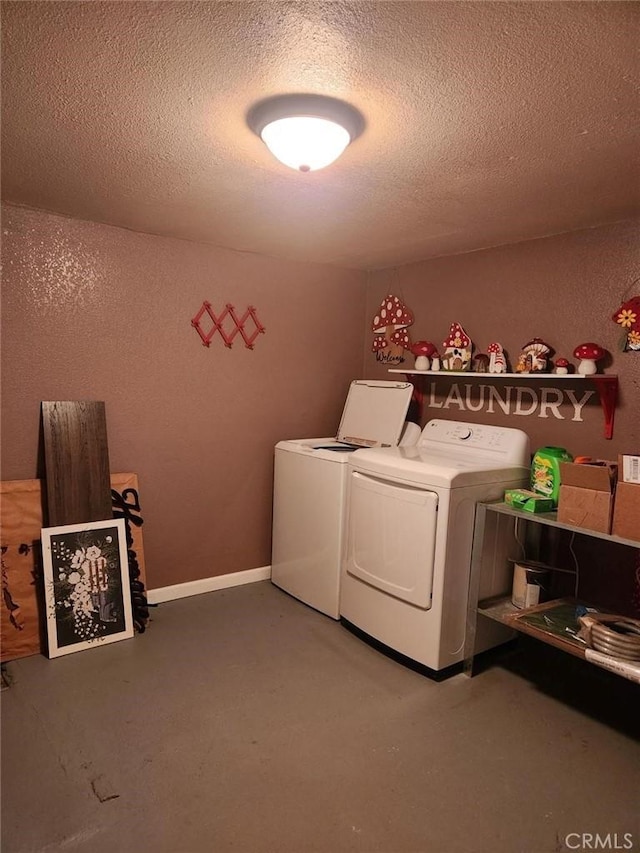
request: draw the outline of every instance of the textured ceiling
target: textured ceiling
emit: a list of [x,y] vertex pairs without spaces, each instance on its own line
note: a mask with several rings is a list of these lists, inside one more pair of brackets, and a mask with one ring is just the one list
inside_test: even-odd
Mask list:
[[[508,243],[625,219],[640,212],[638,55],[640,4],[633,2],[108,2],[86,2],[2,2],[2,196],[6,201],[161,235],[169,235],[268,255],[354,267],[377,268]],[[337,162],[323,171],[299,174],[279,164],[246,125],[246,112],[258,99],[287,92],[319,92],[349,101],[365,115],[366,129]]]

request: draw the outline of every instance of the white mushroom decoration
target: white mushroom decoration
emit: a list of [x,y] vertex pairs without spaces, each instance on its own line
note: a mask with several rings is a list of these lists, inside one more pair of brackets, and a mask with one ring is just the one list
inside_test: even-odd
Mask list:
[[545,372],[548,366],[547,359],[552,353],[552,348],[539,338],[534,338],[523,346],[516,367],[516,372],[528,374]]
[[506,357],[502,345],[497,342],[489,343],[487,350],[489,357],[489,363],[488,372],[496,374],[507,372],[507,366]]
[[432,342],[420,340],[414,343],[410,348],[411,353],[415,356],[415,370],[429,370],[430,364],[430,358],[437,354],[437,348]]
[[445,350],[442,360],[442,366],[444,370],[453,371],[465,371],[470,369],[471,365],[471,357],[473,345],[469,337],[459,323],[455,322],[451,324],[448,338],[442,343]]
[[377,361],[388,363],[399,363],[404,361],[404,350],[409,349],[411,345],[407,329],[414,321],[412,312],[395,296],[389,293],[382,302],[377,313],[372,322],[372,330],[375,336],[372,348],[376,355]]
[[571,366],[569,360],[564,357],[560,357],[555,360],[554,371],[557,375],[567,375]]

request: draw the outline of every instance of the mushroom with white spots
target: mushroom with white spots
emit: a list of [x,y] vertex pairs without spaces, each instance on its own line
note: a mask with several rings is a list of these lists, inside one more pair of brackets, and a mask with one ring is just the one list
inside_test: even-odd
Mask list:
[[612,319],[623,328],[624,336],[622,340],[622,347],[623,351],[636,351],[640,350],[640,296],[634,296],[624,302],[613,315]]
[[471,365],[471,357],[473,345],[469,337],[460,324],[454,321],[451,325],[448,337],[443,343],[444,350],[444,354],[442,358],[442,366],[444,370],[451,371],[465,371],[470,369]]
[[382,302],[377,313],[372,322],[372,330],[375,334],[372,349],[378,361],[386,363],[398,363],[404,361],[404,350],[409,349],[411,345],[407,329],[413,322],[413,313],[395,296],[389,293]]
[[604,349],[597,344],[592,342],[588,342],[577,346],[573,354],[579,361],[577,372],[582,375],[591,375],[597,373],[597,361],[603,358],[608,353]]
[[496,374],[507,372],[507,363],[505,354],[502,345],[497,342],[489,343],[487,350],[489,357],[489,363],[488,372]]

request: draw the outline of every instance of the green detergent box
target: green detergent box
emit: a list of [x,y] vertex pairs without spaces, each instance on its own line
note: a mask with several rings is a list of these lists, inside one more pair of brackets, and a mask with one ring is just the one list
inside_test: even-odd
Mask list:
[[533,491],[525,489],[507,489],[504,495],[504,502],[516,509],[527,512],[536,513],[551,512],[556,508],[553,499],[539,494]]

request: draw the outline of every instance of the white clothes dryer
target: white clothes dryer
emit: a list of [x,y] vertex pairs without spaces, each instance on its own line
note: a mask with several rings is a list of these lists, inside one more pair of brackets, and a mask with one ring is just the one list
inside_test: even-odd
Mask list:
[[[358,380],[351,383],[336,438],[318,438],[281,441],[275,446],[271,581],[277,586],[310,606],[335,619],[339,618],[340,577],[348,458],[356,450],[363,447],[396,446],[401,436],[413,389],[410,383]],[[421,433],[417,424],[408,424],[405,432],[415,442]]]
[[[452,672],[463,660],[471,554],[476,502],[501,498],[505,489],[524,486],[528,481],[530,461],[529,440],[522,430],[436,419],[427,423],[415,447],[356,451],[348,460],[348,495],[340,604],[342,622],[436,675]],[[496,623],[496,632],[489,632],[477,652],[498,644],[512,636]],[[487,595],[498,594],[511,588],[506,572],[490,581],[497,588],[482,590]]]

